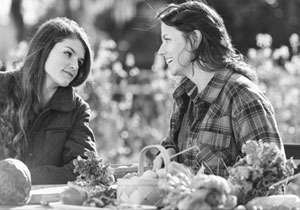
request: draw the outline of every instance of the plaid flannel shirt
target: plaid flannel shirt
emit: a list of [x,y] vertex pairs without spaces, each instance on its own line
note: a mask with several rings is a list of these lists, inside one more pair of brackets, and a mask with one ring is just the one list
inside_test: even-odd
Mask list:
[[200,149],[182,154],[177,161],[191,167],[196,173],[202,165],[205,167],[205,173],[219,175],[224,177],[228,177],[227,167],[233,165],[241,155],[241,146],[248,140],[257,140],[262,139],[263,142],[273,142],[277,144],[284,154],[283,144],[277,126],[272,105],[259,88],[258,86],[240,74],[235,73],[231,70],[226,69],[215,73],[215,74],[204,90],[198,93],[196,85],[187,78],[183,79],[173,93],[174,102],[172,115],[170,121],[170,126],[168,135],[161,144],[166,148],[172,147],[178,152],[195,145]]

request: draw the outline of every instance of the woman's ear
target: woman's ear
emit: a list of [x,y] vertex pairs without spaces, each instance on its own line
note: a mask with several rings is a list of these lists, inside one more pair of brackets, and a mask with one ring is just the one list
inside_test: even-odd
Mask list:
[[192,36],[194,43],[194,47],[196,50],[199,46],[202,40],[202,33],[198,30],[194,30],[193,33],[193,38]]

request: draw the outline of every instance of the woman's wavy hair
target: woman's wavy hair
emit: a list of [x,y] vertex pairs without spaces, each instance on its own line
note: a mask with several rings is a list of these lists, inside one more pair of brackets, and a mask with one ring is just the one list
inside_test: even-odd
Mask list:
[[68,38],[72,38],[79,39],[85,48],[85,53],[83,65],[80,65],[77,76],[74,79],[69,85],[73,87],[82,84],[88,77],[90,72],[93,59],[93,55],[86,32],[76,22],[65,17],[57,17],[47,21],[40,26],[29,43],[29,48],[22,67],[20,71],[21,95],[21,102],[17,113],[17,117],[19,122],[20,130],[13,140],[16,156],[20,158],[24,156],[28,148],[28,144],[26,132],[31,122],[32,124],[32,117],[28,114],[33,112],[35,116],[42,110],[43,91],[43,85],[45,81],[45,63],[51,50],[53,49],[54,45]]
[[[234,48],[223,21],[222,17],[211,7],[203,1],[193,1],[192,0],[179,4],[168,4],[159,11],[156,17],[161,20],[165,24],[175,28],[183,33],[186,40],[190,42],[191,46],[196,47],[193,49],[194,59],[191,61],[196,63],[205,70],[210,71],[217,71],[224,68],[230,68],[244,75],[253,81],[257,82],[256,72],[251,66],[247,64],[243,55]],[[199,46],[195,46],[196,41],[194,37],[194,30],[199,30],[203,36]]]

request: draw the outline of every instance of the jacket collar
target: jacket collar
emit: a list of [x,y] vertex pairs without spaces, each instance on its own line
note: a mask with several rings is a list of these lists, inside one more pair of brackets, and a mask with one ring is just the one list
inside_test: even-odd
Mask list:
[[65,112],[69,112],[73,110],[74,108],[75,99],[75,95],[74,91],[72,87],[59,87],[53,96],[50,100],[47,107],[52,110]]
[[180,83],[175,90],[172,96],[176,99],[184,94],[188,95],[195,103],[199,103],[201,101],[205,101],[209,103],[213,103],[216,100],[224,86],[226,82],[230,77],[233,73],[233,71],[228,69],[224,69],[215,73],[215,74],[204,90],[199,93],[198,94],[197,87],[191,80],[186,77],[183,78]]

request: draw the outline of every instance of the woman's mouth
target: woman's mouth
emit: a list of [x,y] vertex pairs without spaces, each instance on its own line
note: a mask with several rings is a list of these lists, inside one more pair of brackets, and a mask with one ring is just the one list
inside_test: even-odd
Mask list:
[[167,64],[171,63],[173,60],[173,58],[166,58],[165,60]]
[[73,78],[74,74],[73,76],[73,73],[65,70],[63,72],[68,75],[71,77],[69,78]]

